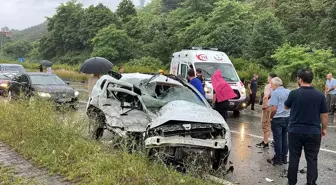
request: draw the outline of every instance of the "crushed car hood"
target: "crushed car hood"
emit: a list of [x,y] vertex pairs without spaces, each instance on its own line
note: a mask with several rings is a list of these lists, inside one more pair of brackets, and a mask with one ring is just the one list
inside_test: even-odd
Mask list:
[[158,119],[153,120],[149,125],[150,128],[154,128],[164,124],[168,122],[169,121],[184,121],[188,122],[207,123],[212,123],[223,124],[224,128],[228,128],[226,123],[222,116],[216,111],[208,107],[181,100],[180,100],[170,102],[169,103],[162,107],[159,113],[160,115],[156,118]]

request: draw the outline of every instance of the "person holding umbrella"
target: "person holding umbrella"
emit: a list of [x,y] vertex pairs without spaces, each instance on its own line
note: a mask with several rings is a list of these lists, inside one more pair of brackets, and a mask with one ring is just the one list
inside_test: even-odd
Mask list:
[[89,95],[90,97],[93,88],[98,79],[100,78],[102,74],[106,74],[112,70],[113,66],[113,65],[111,62],[104,58],[100,57],[94,57],[87,59],[82,65],[79,71],[88,74],[93,74],[93,75],[88,81],[88,87]]
[[211,78],[211,81],[214,89],[213,92],[213,100],[212,102],[214,106],[215,110],[217,110],[222,116],[226,121],[228,117],[229,100],[236,97],[236,95],[230,86],[223,78],[220,70],[217,70]]
[[39,67],[39,71],[42,72],[43,72],[43,66],[41,64]]
[[43,72],[43,66],[47,68],[47,73],[53,73],[51,72],[51,68],[53,64],[53,63],[47,60],[42,60],[40,63],[40,72]]

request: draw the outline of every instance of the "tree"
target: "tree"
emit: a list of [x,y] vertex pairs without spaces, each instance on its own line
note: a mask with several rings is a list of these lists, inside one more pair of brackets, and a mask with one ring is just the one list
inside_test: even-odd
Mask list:
[[323,49],[318,50],[311,48],[307,46],[291,46],[286,42],[281,48],[277,49],[275,54],[271,56],[278,62],[276,67],[277,71],[281,74],[288,76],[295,77],[296,73],[299,69],[307,69],[311,70],[316,78],[324,78],[325,74],[335,71],[336,67],[336,59],[331,50],[327,50]]
[[241,57],[244,53],[248,44],[248,39],[250,30],[252,30],[253,22],[255,19],[255,15],[252,10],[252,6],[251,5],[229,0],[223,0],[216,3],[216,8],[212,12],[206,26],[204,27],[202,35],[207,35],[205,39],[205,43],[209,46],[217,47],[221,50],[225,52],[229,55],[235,57]]
[[75,1],[77,0],[72,0],[64,4],[61,4],[57,9],[56,14],[52,17],[48,19],[48,30],[49,34],[45,36],[50,38],[42,38],[40,44],[42,49],[46,51],[47,50],[54,52],[42,52],[42,57],[47,57],[47,58],[64,55],[67,52],[73,50],[81,50],[85,47],[81,41],[80,34],[77,33],[80,29],[80,24],[79,24],[82,20],[84,14],[83,5]]
[[27,57],[27,55],[31,50],[33,48],[31,44],[30,43],[26,41],[21,40],[19,41],[6,43],[3,48],[5,53],[10,56],[14,58]]
[[27,57],[31,60],[40,60],[41,58],[39,50],[39,42],[36,41],[31,43],[32,48],[27,55]]
[[249,38],[249,44],[247,48],[247,57],[251,59],[260,59],[263,65],[269,68],[272,68],[274,64],[274,61],[272,61],[271,56],[275,51],[279,47],[283,44],[284,40],[284,30],[282,26],[279,22],[275,17],[273,13],[269,12],[267,12],[258,15],[258,19],[255,21],[251,35]]
[[320,38],[323,38],[322,43],[323,43],[327,46],[329,46],[333,48],[334,53],[336,53],[336,36],[335,38],[336,32],[336,2],[334,2],[329,4],[330,6],[325,9],[326,11],[326,16],[320,23],[318,31]]
[[124,23],[125,23],[132,19],[131,18],[137,14],[135,7],[132,1],[130,0],[122,0],[118,6],[117,11],[116,9],[116,14],[121,18]]
[[82,19],[80,33],[80,37],[82,42],[84,43],[85,47],[91,48],[91,41],[98,32],[100,30],[110,25],[111,24],[117,24],[117,19],[113,12],[107,7],[100,3],[96,6],[92,5],[85,10],[84,18]]
[[93,45],[93,49],[92,56],[95,56],[104,57],[108,59],[113,62],[118,63],[130,60],[134,55],[133,52],[134,48],[134,44],[132,39],[130,38],[124,30],[117,29],[115,25],[111,25],[99,31],[97,35],[93,39],[92,41]]
[[287,40],[291,42],[292,45],[308,44],[315,40],[315,31],[317,28],[320,21],[312,5],[312,0],[299,0],[293,1],[281,0],[277,0],[277,6],[275,10],[275,14],[285,28]]

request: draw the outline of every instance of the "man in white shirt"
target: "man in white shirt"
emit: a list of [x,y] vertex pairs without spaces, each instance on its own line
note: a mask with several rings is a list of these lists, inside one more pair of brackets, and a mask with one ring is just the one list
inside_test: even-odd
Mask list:
[[271,112],[271,108],[269,105],[269,100],[272,92],[271,83],[270,85],[271,80],[277,76],[278,75],[273,74],[269,74],[268,79],[268,84],[265,86],[264,93],[262,108],[262,118],[261,116],[262,129],[264,134],[264,138],[262,142],[257,144],[256,147],[269,149],[269,145],[268,140],[269,139],[271,132],[271,122],[270,118]]
[[332,74],[328,74],[327,77],[325,88],[325,92],[327,97],[327,103],[329,114],[332,115],[334,114],[334,110],[333,108],[336,98],[336,79],[333,78]]

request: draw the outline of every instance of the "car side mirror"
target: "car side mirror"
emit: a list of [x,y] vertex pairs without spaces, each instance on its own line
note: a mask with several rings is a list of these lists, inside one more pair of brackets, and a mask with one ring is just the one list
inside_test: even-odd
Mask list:
[[64,81],[64,83],[67,83],[65,84],[70,85],[70,81]]

